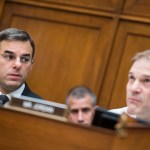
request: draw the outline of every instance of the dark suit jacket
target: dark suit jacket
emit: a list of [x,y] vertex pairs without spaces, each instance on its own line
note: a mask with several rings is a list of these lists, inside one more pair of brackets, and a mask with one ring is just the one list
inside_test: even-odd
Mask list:
[[31,91],[27,84],[25,82],[25,87],[23,92],[22,95],[31,97],[35,98],[42,99],[40,96],[35,93]]

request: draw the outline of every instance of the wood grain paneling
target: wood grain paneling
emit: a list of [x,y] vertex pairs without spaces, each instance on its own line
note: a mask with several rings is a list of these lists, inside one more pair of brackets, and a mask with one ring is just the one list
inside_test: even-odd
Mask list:
[[4,4],[4,0],[1,0],[0,3],[0,18],[1,20],[1,15],[3,10]]
[[120,0],[104,0],[106,1],[102,0],[85,0],[87,1],[83,0],[39,0],[41,1],[48,2],[52,2],[54,4],[61,4],[70,6],[81,7],[86,9],[90,9],[101,10],[112,11],[114,12],[118,10],[118,3],[120,3]]
[[[115,134],[113,131],[101,128],[100,129],[86,127],[70,124],[61,120],[57,118],[51,118],[41,117],[37,114],[35,115],[31,113],[26,113],[9,110],[0,108],[0,114],[1,112],[0,119],[0,146],[2,150],[60,150],[58,149],[65,150],[95,150],[100,147],[101,147],[102,150],[108,149],[106,150],[111,150],[111,146],[113,143],[113,139],[115,138]],[[98,141],[100,140],[103,144],[102,144]]]
[[123,12],[129,15],[133,15],[143,17],[150,17],[150,1],[148,0],[126,0],[125,3],[124,7]]
[[[41,117],[39,113],[37,114],[26,112],[26,113],[21,110],[20,111],[16,110],[12,110],[0,108],[0,146],[2,150],[60,150],[58,149],[65,150],[121,150],[131,150],[135,149],[136,144],[136,150],[149,150],[149,146],[150,130],[149,126],[138,126],[138,124],[130,123],[128,127],[122,127],[120,130],[123,132],[119,132],[104,128],[98,127],[89,127],[81,126],[76,124],[72,124],[65,122],[61,119],[55,118],[56,117],[51,118],[50,115],[46,117],[46,116]],[[128,135],[122,138],[121,133],[127,134]]]

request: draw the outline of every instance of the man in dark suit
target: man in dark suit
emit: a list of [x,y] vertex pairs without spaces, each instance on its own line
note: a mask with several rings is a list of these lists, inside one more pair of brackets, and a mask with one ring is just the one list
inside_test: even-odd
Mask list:
[[0,32],[0,94],[4,94],[8,96],[9,98],[13,95],[21,95],[28,96],[36,98],[41,98],[40,96],[32,92],[26,83],[26,80],[28,75],[32,68],[34,60],[35,49],[35,45],[34,42],[31,37],[26,31],[17,29],[15,28],[9,28]]
[[31,91],[32,90],[28,87],[27,83],[25,83],[25,87],[22,93],[23,96],[27,96],[40,99],[42,98],[37,94]]

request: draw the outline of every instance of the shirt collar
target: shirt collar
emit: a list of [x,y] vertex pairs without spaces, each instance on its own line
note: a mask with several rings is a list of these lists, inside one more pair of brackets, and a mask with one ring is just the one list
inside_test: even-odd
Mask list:
[[15,91],[14,91],[11,93],[10,94],[12,97],[14,95],[21,96],[22,93],[25,87],[25,84],[23,84],[20,88]]

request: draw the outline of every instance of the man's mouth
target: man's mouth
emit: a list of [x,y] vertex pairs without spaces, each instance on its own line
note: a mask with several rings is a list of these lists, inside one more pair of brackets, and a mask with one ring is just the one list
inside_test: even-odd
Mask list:
[[21,76],[20,74],[10,74],[8,75],[11,80],[20,80]]
[[133,104],[141,103],[141,100],[140,99],[129,97],[131,98],[128,98],[129,103],[135,103]]

